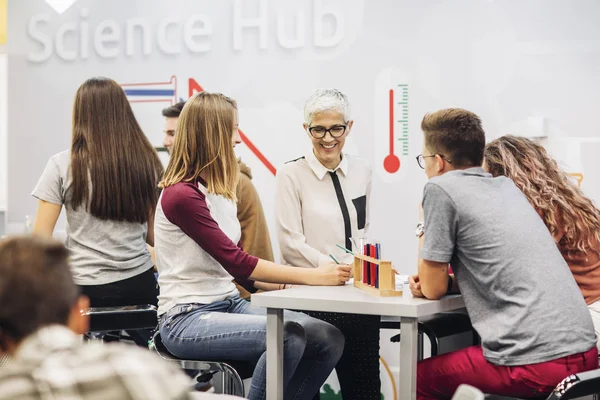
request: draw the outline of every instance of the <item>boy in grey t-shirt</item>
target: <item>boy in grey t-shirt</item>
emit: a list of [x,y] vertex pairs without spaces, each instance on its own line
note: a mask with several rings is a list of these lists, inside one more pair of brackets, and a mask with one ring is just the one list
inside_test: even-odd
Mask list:
[[[449,291],[461,291],[472,323],[481,337],[482,344],[419,362],[417,389],[419,399],[450,398],[460,383],[470,384],[488,393],[510,396],[530,397],[548,394],[564,377],[598,367],[594,328],[583,298],[563,258],[546,226],[525,197],[509,178],[494,178],[481,168],[485,143],[485,135],[479,118],[468,110],[446,109],[425,116],[421,125],[425,137],[423,151],[417,160],[430,180],[425,186],[422,206],[424,214],[418,226],[419,246],[418,274],[410,278],[412,295],[438,299]],[[447,273],[450,264],[455,275]]]

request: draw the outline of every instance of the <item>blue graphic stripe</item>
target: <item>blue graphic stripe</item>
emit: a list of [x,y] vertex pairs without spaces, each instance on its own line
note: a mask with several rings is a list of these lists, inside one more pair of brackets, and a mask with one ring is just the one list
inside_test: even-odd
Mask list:
[[164,90],[150,89],[125,89],[125,91],[126,95],[131,96],[174,96],[175,92],[174,90],[162,89]]

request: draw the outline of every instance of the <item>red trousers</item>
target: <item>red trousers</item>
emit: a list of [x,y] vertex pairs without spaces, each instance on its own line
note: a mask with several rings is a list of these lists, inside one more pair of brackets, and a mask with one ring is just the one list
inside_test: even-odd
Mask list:
[[589,351],[541,363],[521,366],[501,366],[490,363],[484,358],[481,346],[474,346],[424,360],[418,363],[417,376],[417,400],[444,399],[450,399],[460,384],[464,383],[475,387],[487,394],[491,394],[524,398],[544,397],[550,393],[560,381],[570,375],[598,368],[598,352],[595,346]]

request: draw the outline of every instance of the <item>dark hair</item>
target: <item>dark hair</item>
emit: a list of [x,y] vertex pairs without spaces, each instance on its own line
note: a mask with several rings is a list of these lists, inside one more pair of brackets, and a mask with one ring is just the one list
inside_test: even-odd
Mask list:
[[423,119],[421,124],[421,128],[424,133],[425,145],[433,154],[440,154],[449,159],[454,167],[461,168],[473,166],[482,166],[485,143],[485,135],[480,118],[475,114],[467,110],[456,108],[449,108],[426,114]]
[[54,324],[67,324],[71,309],[76,303],[79,295],[77,287],[73,280],[68,262],[68,251],[61,243],[56,240],[32,236],[22,236],[0,240],[0,339],[7,337],[17,342],[44,326]]
[[143,223],[147,221],[149,214],[154,212],[158,198],[157,184],[163,172],[163,167],[156,152],[141,129],[134,115],[125,93],[118,83],[108,78],[99,77],[89,79],[80,86],[76,93],[73,110],[73,129],[71,151],[71,166],[72,182],[70,190],[70,205],[74,210],[83,204],[92,215],[100,219]]
[[178,118],[180,115],[185,104],[185,101],[181,101],[169,107],[165,108],[162,110],[162,114],[164,117],[171,118]]

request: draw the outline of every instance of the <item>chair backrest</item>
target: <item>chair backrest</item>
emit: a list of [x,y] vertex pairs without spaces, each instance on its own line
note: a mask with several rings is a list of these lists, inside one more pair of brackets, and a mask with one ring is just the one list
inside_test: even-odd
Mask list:
[[600,369],[584,372],[569,376],[559,383],[556,387],[553,392],[548,398],[548,400],[564,400],[575,399],[580,397],[592,395],[600,393]]

